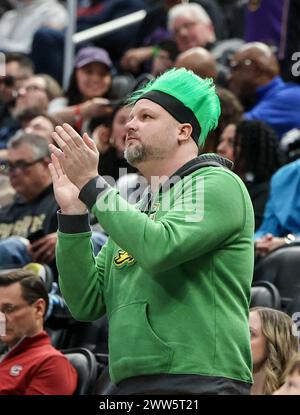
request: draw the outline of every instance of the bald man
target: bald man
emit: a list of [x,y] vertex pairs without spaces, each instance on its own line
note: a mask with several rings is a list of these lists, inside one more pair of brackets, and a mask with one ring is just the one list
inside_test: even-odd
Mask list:
[[229,85],[231,90],[246,104],[252,101],[250,109],[246,114],[246,119],[262,120],[271,126],[277,133],[280,138],[288,131],[294,128],[300,128],[300,119],[299,115],[300,101],[300,86],[290,83],[285,83],[280,76],[279,66],[276,57],[270,48],[265,44],[258,42],[244,44],[235,54],[231,62],[231,72]]
[[188,50],[179,54],[175,62],[175,67],[179,68],[182,67],[192,70],[196,74],[202,78],[212,77],[215,80],[217,76],[217,72],[216,61],[212,54],[204,48],[200,47],[196,47]]

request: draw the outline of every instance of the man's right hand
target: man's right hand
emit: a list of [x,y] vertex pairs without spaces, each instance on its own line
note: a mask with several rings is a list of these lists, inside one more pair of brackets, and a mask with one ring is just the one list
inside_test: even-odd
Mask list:
[[65,123],[61,126],[57,126],[52,134],[52,136],[57,145],[49,144],[49,149],[56,157],[63,172],[72,183],[80,190],[92,179],[98,177],[99,152],[94,141],[85,132],[82,138],[69,124]]
[[56,200],[61,209],[61,213],[66,214],[82,214],[86,213],[87,209],[85,205],[78,199],[79,193],[79,189],[70,181],[65,173],[64,173],[56,156],[52,153],[51,157],[52,163],[49,164],[49,168],[53,183],[54,192]]

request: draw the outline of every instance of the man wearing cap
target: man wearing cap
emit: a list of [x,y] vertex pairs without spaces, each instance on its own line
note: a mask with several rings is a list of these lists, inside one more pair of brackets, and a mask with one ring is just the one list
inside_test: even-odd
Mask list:
[[[116,190],[97,174],[98,156],[95,144],[85,133],[82,138],[69,126],[57,127],[53,137],[60,148],[51,145],[52,157],[51,171],[57,200],[60,206],[57,254],[61,290],[74,317],[80,320],[94,320],[106,313],[109,319],[109,353],[110,375],[120,394],[248,394],[252,380],[250,343],[248,323],[248,308],[253,267],[253,240],[254,219],[250,198],[241,180],[230,170],[230,162],[215,155],[198,156],[198,143],[203,144],[209,131],[216,127],[220,113],[220,105],[211,80],[203,80],[190,71],[183,68],[168,71],[133,94],[129,102],[133,106],[127,128],[125,156],[149,181],[149,191],[137,206],[133,206],[124,201]],[[91,249],[87,209],[91,210],[110,237],[100,254],[95,258]]]

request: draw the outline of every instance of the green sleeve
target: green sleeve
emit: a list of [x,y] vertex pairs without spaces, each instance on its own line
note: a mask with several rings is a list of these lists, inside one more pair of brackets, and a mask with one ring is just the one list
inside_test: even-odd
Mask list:
[[[151,273],[155,273],[165,271],[187,261],[191,260],[217,248],[231,238],[237,238],[245,225],[246,211],[245,193],[238,178],[234,175],[222,169],[209,168],[204,175],[202,193],[189,184],[184,187],[184,197],[185,209],[181,209],[182,197],[174,194],[174,205],[161,217],[154,221],[121,198],[115,189],[111,189],[99,197],[92,209],[101,225],[110,236],[115,243],[134,257],[142,268]],[[196,205],[199,215],[190,220]],[[195,205],[195,200],[199,201]]]
[[93,248],[90,240],[91,232],[77,233],[70,234],[66,233],[58,232],[58,239],[56,255],[58,271],[59,271],[59,282],[61,291],[71,312],[75,319],[85,321],[90,321],[98,319],[105,313],[104,296],[104,268],[106,253],[106,245],[104,245],[96,259],[93,253]]

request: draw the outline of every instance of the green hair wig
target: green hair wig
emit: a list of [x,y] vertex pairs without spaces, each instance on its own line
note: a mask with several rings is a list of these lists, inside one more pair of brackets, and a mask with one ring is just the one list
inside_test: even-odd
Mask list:
[[219,99],[215,91],[213,80],[209,78],[203,79],[198,76],[191,71],[184,68],[173,68],[148,83],[136,91],[134,91],[127,101],[128,105],[133,105],[139,100],[145,98],[153,101],[160,105],[181,123],[190,122],[193,128],[192,137],[199,145],[203,145],[209,132],[217,127],[219,117],[221,112]]

